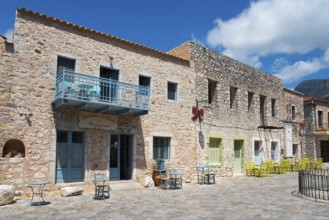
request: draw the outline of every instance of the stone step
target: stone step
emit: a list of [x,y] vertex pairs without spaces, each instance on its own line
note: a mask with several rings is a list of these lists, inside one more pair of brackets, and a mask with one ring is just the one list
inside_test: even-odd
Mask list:
[[133,182],[119,182],[117,183],[112,181],[111,183],[110,181],[110,190],[116,191],[121,190],[126,190],[137,189],[141,189],[141,185],[139,183]]

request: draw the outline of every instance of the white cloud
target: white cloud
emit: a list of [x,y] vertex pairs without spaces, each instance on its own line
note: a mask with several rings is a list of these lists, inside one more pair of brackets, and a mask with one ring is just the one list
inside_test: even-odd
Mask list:
[[291,83],[295,81],[299,80],[306,76],[308,76],[325,68],[329,68],[329,49],[327,49],[322,57],[316,58],[306,61],[298,61],[291,65],[287,65],[282,68],[275,76],[279,77],[287,83]]
[[[213,28],[208,32],[207,39],[207,44],[214,48],[219,49],[225,54],[246,63],[258,68],[262,67],[261,58],[269,55],[282,54],[305,54],[316,49],[326,50],[329,46],[329,30],[328,26],[329,20],[329,15],[328,11],[329,5],[329,0],[260,0],[258,1],[251,1],[251,5],[240,14],[232,19],[225,21],[217,19]],[[291,68],[295,67],[299,69],[306,68],[306,64],[312,63],[315,71],[315,60],[311,61],[300,61],[289,67]],[[327,52],[327,59],[329,59],[329,52]],[[313,69],[309,67],[309,72]]]
[[192,41],[197,43],[203,46],[205,46],[203,41],[198,39],[193,33],[191,36]]
[[8,29],[4,35],[7,39],[8,42],[12,42],[13,33],[13,29],[9,28],[11,29]]

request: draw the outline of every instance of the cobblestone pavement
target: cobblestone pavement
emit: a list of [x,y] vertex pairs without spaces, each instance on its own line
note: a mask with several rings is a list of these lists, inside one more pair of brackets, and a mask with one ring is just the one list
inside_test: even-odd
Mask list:
[[310,199],[297,197],[298,181],[298,173],[290,173],[282,175],[271,175],[270,177],[262,178],[248,177],[242,176],[231,178],[219,178],[215,185],[184,184],[184,190],[161,190],[155,187],[142,190],[116,191],[111,191],[111,198],[106,200],[93,200],[91,195],[84,195],[73,197],[46,197],[45,199],[49,204],[41,206],[27,206],[29,200],[20,200],[15,203],[4,206],[0,206],[0,219],[119,219],[230,219],[228,220],[241,219],[329,219],[329,202],[315,202],[314,199]]

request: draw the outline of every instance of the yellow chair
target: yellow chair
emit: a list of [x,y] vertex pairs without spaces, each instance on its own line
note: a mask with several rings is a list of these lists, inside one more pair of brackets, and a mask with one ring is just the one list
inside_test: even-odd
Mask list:
[[253,176],[254,174],[255,163],[253,162],[246,162],[246,176]]
[[317,158],[316,170],[317,169],[322,169],[323,158]]
[[303,161],[304,165],[303,163],[304,167],[303,165],[304,170],[307,169],[311,168],[310,167],[310,159],[308,158],[303,158]]
[[290,168],[290,164],[288,160],[286,159],[285,159],[281,161],[281,164],[276,165],[275,168],[275,173],[278,174],[284,174],[288,172]]
[[302,159],[298,161],[297,167],[297,171],[303,171],[304,169],[304,164]]
[[296,163],[291,164],[291,171],[296,172],[298,172],[300,169],[300,163],[303,161],[299,160],[295,162]]
[[310,169],[316,169],[317,161],[318,160],[311,160],[310,163]]
[[276,163],[274,166],[274,173],[277,174],[283,174],[284,172],[284,164],[282,160],[281,164]]
[[272,160],[268,160],[267,162],[266,160],[266,165],[267,175],[272,174],[274,171],[273,167],[274,165],[274,161]]
[[263,177],[267,176],[266,165],[263,161],[260,165],[259,169],[257,169],[253,170],[255,171],[254,175],[257,177]]

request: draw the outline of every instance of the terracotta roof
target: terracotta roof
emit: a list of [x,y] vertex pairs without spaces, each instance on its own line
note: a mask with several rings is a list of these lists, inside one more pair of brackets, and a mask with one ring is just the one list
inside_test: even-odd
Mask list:
[[304,101],[310,101],[314,98],[311,97],[308,97],[304,96]]
[[310,97],[304,97],[304,103],[307,102],[313,101],[317,102],[326,103],[324,104],[329,104],[329,101],[316,98]]
[[79,29],[83,31],[89,32],[103,36],[108,38],[114,40],[133,46],[161,55],[166,57],[171,58],[185,62],[189,63],[189,61],[185,59],[166,53],[143,45],[126,40],[109,34],[85,27],[72,23],[56,18],[30,10],[23,8],[18,8],[17,11],[24,14],[29,15],[33,15],[44,19],[53,21],[63,25],[69,26],[70,27]]

